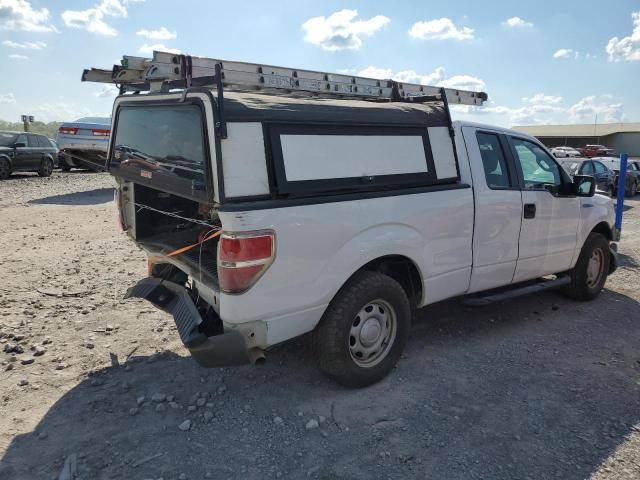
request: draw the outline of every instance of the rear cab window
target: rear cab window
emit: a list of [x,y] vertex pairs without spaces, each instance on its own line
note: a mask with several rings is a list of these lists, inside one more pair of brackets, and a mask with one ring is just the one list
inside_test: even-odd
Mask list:
[[509,188],[512,186],[509,178],[509,173],[506,158],[498,135],[493,133],[477,132],[477,138],[484,169],[487,186],[492,189],[498,189]]
[[207,200],[207,169],[208,157],[205,146],[203,115],[199,106],[194,104],[174,105],[124,105],[119,108],[116,120],[115,133],[109,167],[114,174],[140,183],[158,187],[180,196],[203,201]]

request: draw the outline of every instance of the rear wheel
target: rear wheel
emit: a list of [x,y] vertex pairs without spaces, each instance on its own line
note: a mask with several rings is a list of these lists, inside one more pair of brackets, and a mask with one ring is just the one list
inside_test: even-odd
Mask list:
[[593,232],[587,237],[575,267],[570,273],[571,280],[571,284],[564,289],[564,293],[570,297],[581,300],[591,300],[597,297],[604,286],[609,270],[610,262],[609,241],[601,234]]
[[0,180],[8,179],[11,173],[11,166],[9,162],[6,158],[0,158]]
[[615,191],[613,186],[611,185],[610,185],[607,190],[608,196],[612,198],[615,197]]
[[338,292],[327,309],[313,336],[314,348],[322,371],[341,384],[351,387],[363,387],[377,382],[386,376],[399,359],[407,340],[411,321],[411,310],[409,301],[403,288],[397,281],[383,274],[365,271],[357,274]]
[[40,166],[37,173],[41,177],[48,177],[52,174],[53,168],[53,161],[49,158],[45,158],[41,160]]

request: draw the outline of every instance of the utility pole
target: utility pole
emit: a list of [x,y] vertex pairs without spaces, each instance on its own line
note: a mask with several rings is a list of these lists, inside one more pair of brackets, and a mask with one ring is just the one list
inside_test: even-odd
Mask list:
[[34,116],[26,115],[22,115],[21,118],[23,123],[24,131],[25,132],[29,132],[29,125],[34,122]]

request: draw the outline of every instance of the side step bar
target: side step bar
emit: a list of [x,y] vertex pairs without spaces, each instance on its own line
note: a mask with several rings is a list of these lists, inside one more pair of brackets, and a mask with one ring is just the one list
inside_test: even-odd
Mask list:
[[473,296],[463,299],[462,304],[469,307],[479,307],[516,298],[521,296],[548,290],[552,290],[566,286],[571,283],[571,278],[567,275],[562,275],[553,280],[542,280],[536,283],[514,288],[496,293],[478,297]]

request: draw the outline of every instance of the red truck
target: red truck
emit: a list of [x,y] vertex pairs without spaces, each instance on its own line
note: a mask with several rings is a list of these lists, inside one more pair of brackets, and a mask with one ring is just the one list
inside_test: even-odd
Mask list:
[[582,156],[587,158],[598,157],[604,156],[605,157],[614,155],[614,150],[602,145],[587,145],[581,148],[575,148],[580,152]]

